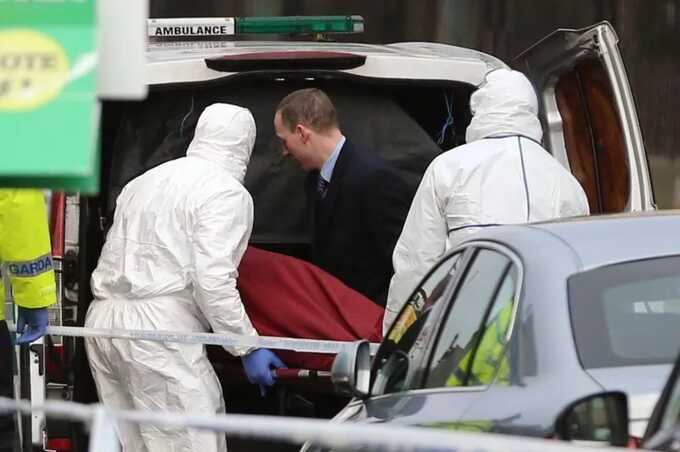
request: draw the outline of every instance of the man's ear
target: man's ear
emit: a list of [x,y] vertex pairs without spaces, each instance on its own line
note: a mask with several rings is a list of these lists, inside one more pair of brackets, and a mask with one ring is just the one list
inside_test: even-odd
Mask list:
[[295,133],[300,137],[301,141],[305,144],[307,144],[310,138],[311,131],[308,128],[301,124],[298,124],[295,128]]

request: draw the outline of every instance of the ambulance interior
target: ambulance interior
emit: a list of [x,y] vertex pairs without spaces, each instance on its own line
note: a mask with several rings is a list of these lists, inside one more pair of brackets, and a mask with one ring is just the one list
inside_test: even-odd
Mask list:
[[414,191],[424,170],[432,159],[441,152],[464,142],[464,133],[470,118],[468,102],[472,87],[460,84],[425,86],[416,83],[368,82],[308,77],[292,78],[268,76],[241,76],[236,79],[208,86],[152,91],[146,102],[112,104],[104,108],[103,162],[111,162],[102,175],[104,216],[110,219],[117,194],[125,183],[150,167],[183,155],[191,139],[199,115],[207,105],[217,102],[233,103],[250,109],[256,121],[257,136],[245,183],[254,200],[255,220],[252,242],[276,251],[284,251],[304,258],[309,254],[303,185],[305,173],[291,159],[283,157],[273,127],[273,118],[276,106],[285,95],[298,88],[319,87],[328,93],[338,109],[341,131],[361,150],[378,153],[393,164]]
[[[80,218],[80,266],[78,324],[82,324],[90,299],[89,276],[94,269],[121,189],[130,180],[150,168],[185,154],[200,114],[206,106],[218,102],[233,103],[250,109],[256,121],[257,137],[245,183],[254,200],[255,220],[251,245],[305,259],[309,258],[310,247],[304,183],[305,174],[293,159],[282,157],[280,145],[272,127],[276,105],[288,93],[299,88],[318,87],[328,93],[338,109],[341,130],[359,149],[378,153],[392,162],[414,193],[424,171],[431,160],[442,152],[464,142],[464,132],[470,120],[469,99],[474,87],[457,83],[426,84],[414,81],[371,81],[283,74],[254,75],[248,74],[215,82],[207,85],[153,88],[144,102],[113,102],[104,104],[102,122],[102,167],[100,196],[81,199]],[[219,347],[209,346],[209,353],[223,385],[228,412],[299,415],[317,417],[332,417],[349,399],[335,394],[329,379],[286,381],[264,398],[260,397],[257,387],[248,383],[242,374],[239,361],[228,357]],[[85,402],[96,401],[96,394],[83,353],[75,353],[83,359],[76,377],[75,399]]]

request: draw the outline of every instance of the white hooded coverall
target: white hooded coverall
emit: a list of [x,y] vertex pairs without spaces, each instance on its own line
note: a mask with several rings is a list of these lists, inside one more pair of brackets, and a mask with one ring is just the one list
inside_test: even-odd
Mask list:
[[[249,110],[228,104],[213,104],[205,109],[200,117],[186,157],[167,162],[149,170],[126,185],[118,198],[113,222],[90,282],[94,296],[84,326],[91,328],[114,328],[200,332],[213,331],[250,335],[257,335],[245,311],[236,287],[237,269],[251,233],[253,221],[252,198],[242,184],[255,140],[255,122]],[[207,414],[224,412],[223,393],[203,345],[93,338],[87,338],[86,343],[88,358],[100,398],[106,406],[118,409],[138,409]],[[203,452],[226,451],[225,435],[205,431],[123,423],[118,432],[124,451],[188,451]],[[234,355],[244,355],[250,349],[229,349]]]
[[434,264],[464,238],[480,229],[474,225],[513,224],[546,220],[563,217],[589,214],[587,196],[577,180],[539,144],[542,137],[537,100],[533,87],[523,74],[507,69],[500,69],[489,73],[485,82],[471,97],[472,120],[466,131],[466,144],[444,153],[433,160],[427,169],[414,198],[393,254],[394,275],[391,280],[383,325],[384,335],[412,292]]

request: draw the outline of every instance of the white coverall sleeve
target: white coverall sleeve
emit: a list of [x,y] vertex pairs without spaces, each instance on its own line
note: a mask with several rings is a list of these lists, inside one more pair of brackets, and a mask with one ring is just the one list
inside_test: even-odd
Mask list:
[[[195,218],[192,249],[195,272],[193,276],[194,298],[213,329],[217,333],[229,333],[243,335],[258,335],[245,310],[236,285],[238,274],[238,266],[245,251],[252,230],[253,218],[253,202],[246,190],[232,190],[217,194],[199,206]],[[253,349],[248,347],[225,348],[234,355],[239,356],[246,354]]]
[[443,203],[437,192],[434,166],[432,163],[426,171],[413,200],[400,236],[394,250],[393,259],[394,274],[391,280],[383,322],[383,336],[385,334],[415,288],[422,278],[441,257],[446,251],[447,230]]

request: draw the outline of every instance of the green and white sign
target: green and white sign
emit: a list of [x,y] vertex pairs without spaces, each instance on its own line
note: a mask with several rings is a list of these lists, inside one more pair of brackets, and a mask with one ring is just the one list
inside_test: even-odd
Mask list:
[[34,187],[93,193],[97,191],[99,174],[98,139],[99,112],[95,74],[97,62],[95,0],[0,0],[0,187]]

